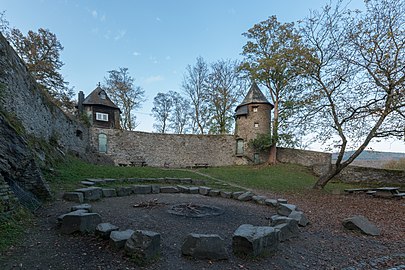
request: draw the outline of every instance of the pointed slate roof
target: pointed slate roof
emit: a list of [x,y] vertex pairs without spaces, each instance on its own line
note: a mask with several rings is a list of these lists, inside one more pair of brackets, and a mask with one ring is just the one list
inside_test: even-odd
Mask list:
[[[99,86],[94,90],[84,99],[83,104],[84,105],[102,105],[108,107],[119,109],[110,99],[104,90]],[[105,99],[101,98],[102,94],[105,94]]]
[[269,102],[265,96],[261,91],[258,86],[254,81],[253,83],[247,94],[242,102],[242,103],[237,106],[236,110],[238,110],[239,107],[250,104],[270,104],[273,108],[273,105]]

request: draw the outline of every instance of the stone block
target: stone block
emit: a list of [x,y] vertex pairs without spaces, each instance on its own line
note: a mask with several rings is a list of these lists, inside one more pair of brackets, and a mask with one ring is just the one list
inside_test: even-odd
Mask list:
[[254,195],[255,194],[249,191],[246,192],[242,193],[238,198],[239,201],[248,201],[252,200],[252,198]]
[[110,234],[110,238],[109,242],[111,247],[114,249],[119,249],[124,248],[125,245],[127,240],[131,238],[131,236],[134,232],[133,230],[129,229],[128,230],[122,231],[112,231]]
[[90,181],[81,181],[81,184],[87,186],[93,186],[96,184],[94,182]]
[[158,194],[160,191],[160,186],[158,185],[151,185],[151,193],[154,194]]
[[282,216],[289,216],[292,212],[297,210],[297,208],[296,206],[292,204],[287,204],[281,203],[278,205],[277,212],[278,214]]
[[255,203],[264,205],[265,204],[265,200],[268,199],[264,196],[256,195],[252,197],[252,199]]
[[177,185],[177,189],[178,188],[180,193],[190,193],[190,191],[189,187],[181,185]]
[[199,194],[199,187],[189,187],[189,190],[190,194]]
[[208,195],[210,190],[211,190],[211,188],[203,186],[200,186],[199,189],[199,194],[204,195]]
[[133,190],[132,191],[132,187],[118,187],[117,189],[116,187],[117,196],[121,197],[126,196],[127,196],[131,195]]
[[187,236],[182,246],[181,250],[183,255],[190,256],[197,259],[220,260],[228,259],[228,255],[225,246],[224,241],[219,235],[213,234],[196,234],[192,233]]
[[297,221],[299,226],[304,227],[308,225],[309,223],[308,219],[302,211],[293,211],[288,217],[296,220]]
[[215,197],[220,195],[220,190],[210,190],[208,194],[208,196]]
[[274,215],[270,217],[270,225],[272,226],[276,226],[276,225],[288,223],[291,219],[292,220],[294,219],[284,216],[278,215]]
[[233,200],[234,199],[238,199],[238,197],[244,193],[246,192],[243,191],[236,191],[238,192],[233,192],[232,195]]
[[225,191],[221,191],[220,194],[221,197],[224,198],[231,198],[232,194],[232,192]]
[[244,257],[246,256],[255,257],[269,254],[277,249],[279,243],[277,238],[276,231],[273,227],[261,226],[255,226],[248,224],[243,224],[235,231],[233,237],[232,241],[232,245],[233,251],[235,255]]
[[64,216],[68,215],[66,214],[81,213],[88,213],[88,211],[86,210],[77,210],[67,213],[61,215],[57,217],[58,223],[61,224]]
[[265,204],[269,206],[276,207],[278,206],[278,204],[277,200],[273,199],[266,199],[265,202]]
[[65,234],[70,234],[76,232],[89,233],[94,232],[98,224],[101,223],[101,216],[96,213],[87,213],[81,212],[77,213],[76,211],[71,213],[66,214],[62,219],[61,226],[61,232]]
[[74,190],[77,192],[81,192],[82,193],[84,197],[84,201],[93,201],[98,200],[102,198],[102,189],[98,187],[89,187],[85,188],[82,188]]
[[103,197],[116,197],[117,195],[117,193],[115,189],[113,188],[103,188],[102,191]]
[[296,220],[292,219],[288,219],[286,223],[276,225],[274,228],[276,231],[277,239],[281,242],[283,242],[292,238],[297,237],[298,237],[299,231],[298,227],[298,223]]
[[362,233],[367,235],[378,236],[381,234],[381,230],[374,224],[369,221],[366,217],[359,215],[358,216],[354,216],[346,219],[344,219],[342,223],[345,228],[351,230],[356,230],[361,232]]
[[97,225],[96,230],[96,235],[97,235],[104,239],[109,239],[110,237],[111,232],[120,230],[118,229],[120,228],[110,223],[101,223]]
[[65,192],[63,196],[63,199],[67,201],[77,202],[78,203],[82,203],[84,202],[84,198],[83,193],[79,192]]
[[287,199],[279,198],[277,200],[278,205],[279,204],[287,204],[288,203]]
[[71,207],[71,211],[82,210],[88,210],[86,211],[90,213],[91,211],[92,213],[92,206],[89,204],[85,203],[85,204],[76,205]]
[[177,187],[173,186],[161,186],[160,189],[160,193],[179,193],[179,189]]
[[152,191],[152,186],[150,185],[134,185],[133,188],[133,193],[136,194],[150,194]]
[[156,259],[160,253],[160,234],[155,232],[143,230],[136,230],[126,242],[125,247],[125,251],[128,256],[130,256],[133,261],[139,265],[144,265],[149,263]]

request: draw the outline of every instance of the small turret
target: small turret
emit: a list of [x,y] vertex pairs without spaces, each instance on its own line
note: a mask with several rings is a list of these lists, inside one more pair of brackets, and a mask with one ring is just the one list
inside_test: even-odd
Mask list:
[[237,156],[244,156],[258,163],[259,158],[258,153],[255,153],[254,149],[249,148],[248,145],[249,141],[256,139],[259,134],[270,134],[271,130],[271,111],[274,107],[267,99],[254,81],[246,96],[240,105],[237,106],[235,115],[236,121],[235,130],[235,134],[237,142],[236,151]]

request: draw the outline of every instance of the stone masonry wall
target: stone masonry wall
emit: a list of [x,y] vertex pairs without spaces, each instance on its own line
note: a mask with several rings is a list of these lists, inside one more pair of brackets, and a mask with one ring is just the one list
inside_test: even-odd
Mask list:
[[79,153],[85,153],[89,144],[89,130],[66,114],[51,101],[52,100],[39,90],[34,80],[29,73],[25,65],[5,39],[0,32],[0,109],[14,116],[21,122],[27,133],[46,140],[47,142],[51,139],[58,141],[62,148]]
[[2,175],[0,175],[0,217],[5,214],[13,211],[15,208],[17,204],[17,200],[14,195],[9,186],[5,181]]
[[92,128],[93,144],[97,149],[98,141],[98,134],[102,133],[107,135],[107,155],[111,157],[117,165],[120,163],[125,164],[138,159],[144,159],[149,166],[164,167],[162,166],[178,167],[187,167],[195,165],[197,163],[207,163],[211,166],[226,166],[235,164],[235,151],[236,144],[234,136],[230,135],[190,135],[164,134],[140,132],[106,129]]
[[284,163],[290,163],[297,164],[312,168],[313,172],[317,175],[321,175],[325,173],[329,170],[331,165],[332,155],[329,153],[320,152],[314,151],[285,148],[277,147],[277,161]]
[[365,184],[376,183],[386,185],[400,185],[405,186],[405,171],[395,170],[389,170],[376,168],[364,167],[352,166],[348,166],[334,178],[346,183],[360,183]]

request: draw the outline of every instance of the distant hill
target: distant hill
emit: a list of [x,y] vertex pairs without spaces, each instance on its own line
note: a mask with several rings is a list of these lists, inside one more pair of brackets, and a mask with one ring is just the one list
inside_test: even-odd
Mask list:
[[[356,161],[380,161],[397,160],[403,158],[405,158],[405,153],[388,152],[368,151],[363,151],[356,159]],[[344,160],[348,158],[355,151],[347,151],[344,156]],[[336,160],[338,154],[336,153],[332,153],[332,160]]]

